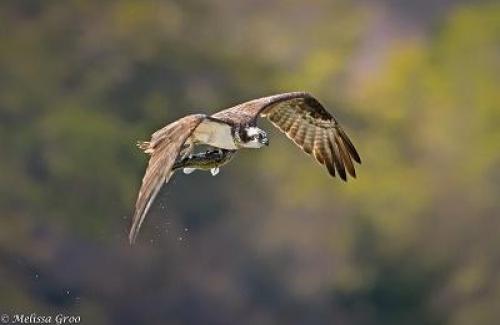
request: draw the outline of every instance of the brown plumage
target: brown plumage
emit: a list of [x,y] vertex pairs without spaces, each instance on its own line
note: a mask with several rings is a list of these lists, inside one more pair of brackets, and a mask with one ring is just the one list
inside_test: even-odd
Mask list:
[[347,181],[347,174],[356,177],[356,173],[353,162],[361,163],[360,157],[351,141],[333,116],[310,94],[303,92],[292,92],[265,97],[249,101],[219,112],[211,116],[200,114],[187,116],[172,123],[154,133],[149,142],[142,142],[137,145],[151,156],[137,199],[129,237],[131,244],[135,241],[140,228],[153,201],[164,183],[168,182],[173,172],[172,167],[178,158],[189,157],[195,144],[204,144],[233,151],[243,148],[256,148],[245,141],[257,141],[250,136],[249,129],[255,129],[257,120],[260,116],[265,117],[274,125],[285,134],[305,152],[314,157],[316,161],[325,166],[331,176],[338,174],[341,179]]

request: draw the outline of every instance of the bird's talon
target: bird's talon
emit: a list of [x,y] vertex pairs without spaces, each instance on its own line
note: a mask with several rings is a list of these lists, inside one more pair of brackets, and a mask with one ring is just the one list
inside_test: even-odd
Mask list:
[[197,169],[194,168],[184,168],[183,170],[184,174],[188,175],[192,173]]

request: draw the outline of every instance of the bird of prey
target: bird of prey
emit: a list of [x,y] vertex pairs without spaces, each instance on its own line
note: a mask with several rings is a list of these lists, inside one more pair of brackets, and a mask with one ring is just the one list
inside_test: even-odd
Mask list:
[[[213,175],[218,174],[218,168],[229,161],[236,151],[245,148],[259,148],[269,145],[268,134],[257,126],[258,117],[265,117],[306,153],[313,156],[316,161],[325,166],[331,176],[339,176],[342,180],[347,181],[347,173],[356,178],[354,162],[361,163],[360,157],[351,141],[337,121],[311,94],[304,92],[289,92],[251,100],[211,115],[199,114],[188,115],[164,127],[153,134],[150,141],[139,143],[139,147],[149,154],[150,158],[137,199],[129,237],[130,243],[134,243],[140,228],[153,201],[163,185],[169,181],[176,169],[183,169],[186,174],[198,169],[210,169]],[[216,151],[193,155],[193,148],[199,145],[204,145],[215,148]]]

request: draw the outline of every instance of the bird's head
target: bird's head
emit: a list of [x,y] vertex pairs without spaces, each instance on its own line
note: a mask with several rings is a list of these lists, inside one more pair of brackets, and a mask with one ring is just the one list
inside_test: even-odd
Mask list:
[[242,128],[240,134],[240,146],[244,148],[260,148],[264,146],[269,146],[269,140],[267,134],[264,130],[260,129],[257,127],[252,126],[250,127]]

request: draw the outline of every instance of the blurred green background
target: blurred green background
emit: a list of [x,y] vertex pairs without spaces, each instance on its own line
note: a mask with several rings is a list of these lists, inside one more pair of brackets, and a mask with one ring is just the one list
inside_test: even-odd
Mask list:
[[[500,324],[500,5],[495,1],[346,1],[342,0],[288,1],[177,0],[171,1],[42,1],[13,0],[0,2],[0,313],[79,314],[84,324]],[[273,130],[270,149],[243,152],[215,178],[206,173],[178,175],[162,190],[134,248],[127,245],[127,230],[147,158],[134,145],[168,122],[192,112],[213,112],[252,98],[295,90],[311,91],[339,118],[364,159],[357,180],[346,183],[327,177],[327,173],[283,136]],[[263,121],[261,126],[271,131],[271,125]]]

